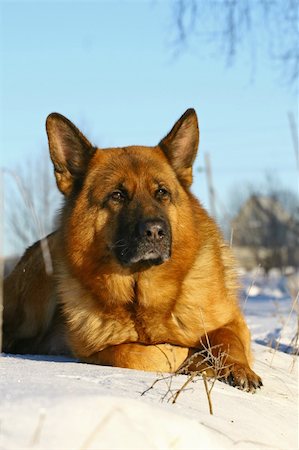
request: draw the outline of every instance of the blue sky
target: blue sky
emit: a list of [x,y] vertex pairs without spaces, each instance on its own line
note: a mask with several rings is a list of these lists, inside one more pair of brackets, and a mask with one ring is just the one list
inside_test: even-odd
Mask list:
[[[0,166],[12,168],[23,163],[47,147],[44,124],[48,113],[55,111],[64,114],[80,127],[93,144],[104,147],[135,144],[154,145],[167,133],[174,123],[187,108],[194,107],[198,114],[201,132],[200,150],[195,168],[203,167],[205,151],[210,153],[217,196],[222,203],[229,204],[231,194],[248,183],[262,183],[267,172],[278,178],[284,187],[296,191],[298,184],[294,154],[287,116],[288,110],[297,113],[297,99],[294,91],[280,81],[269,60],[265,57],[262,43],[257,41],[257,60],[254,71],[247,52],[241,53],[234,66],[228,69],[222,56],[198,40],[193,40],[191,47],[185,53],[177,54],[172,43],[176,35],[171,1],[135,1],[51,2],[1,1],[1,70],[0,137],[1,155]],[[194,192],[209,208],[205,175],[195,170]]]

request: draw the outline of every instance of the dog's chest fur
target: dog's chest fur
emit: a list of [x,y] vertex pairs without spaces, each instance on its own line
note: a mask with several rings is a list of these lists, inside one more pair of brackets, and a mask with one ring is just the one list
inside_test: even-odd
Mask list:
[[88,356],[109,346],[129,342],[137,342],[147,344],[155,344],[163,342],[171,342],[180,345],[191,346],[196,345],[198,339],[204,331],[200,325],[200,320],[196,305],[194,305],[194,327],[184,327],[184,314],[190,314],[190,303],[188,307],[188,312],[184,310],[183,302],[180,302],[181,295],[179,283],[168,283],[166,279],[159,289],[152,289],[150,277],[143,276],[136,279],[124,279],[121,290],[115,292],[115,283],[112,278],[103,288],[105,292],[105,299],[109,298],[106,294],[111,286],[111,301],[103,301],[90,293],[74,278],[61,278],[59,285],[59,296],[62,304],[65,317],[68,324],[70,342],[75,352]]

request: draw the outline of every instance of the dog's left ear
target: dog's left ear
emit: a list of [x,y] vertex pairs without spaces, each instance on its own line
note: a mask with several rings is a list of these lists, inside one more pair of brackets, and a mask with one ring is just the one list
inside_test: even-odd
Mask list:
[[196,113],[194,109],[188,109],[176,123],[168,134],[159,144],[160,147],[163,151],[176,173],[179,179],[184,186],[189,187],[192,183],[192,166],[195,159],[199,143],[199,131],[197,117]]

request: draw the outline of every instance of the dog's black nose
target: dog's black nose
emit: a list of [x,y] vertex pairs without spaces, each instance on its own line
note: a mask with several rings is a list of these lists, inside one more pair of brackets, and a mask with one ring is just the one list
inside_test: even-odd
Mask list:
[[148,220],[140,222],[138,226],[138,230],[140,237],[144,237],[145,238],[149,241],[157,241],[161,240],[166,236],[167,232],[167,225],[163,220],[159,219],[156,219],[152,220]]

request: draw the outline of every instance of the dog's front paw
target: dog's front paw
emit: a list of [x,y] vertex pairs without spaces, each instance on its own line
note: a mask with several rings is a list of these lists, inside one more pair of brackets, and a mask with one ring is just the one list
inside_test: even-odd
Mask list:
[[254,393],[258,389],[263,385],[261,378],[252,370],[251,370],[249,366],[245,366],[237,363],[233,363],[226,367],[222,376],[221,377],[221,381],[222,381],[241,390]]

